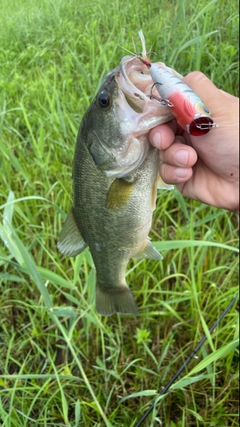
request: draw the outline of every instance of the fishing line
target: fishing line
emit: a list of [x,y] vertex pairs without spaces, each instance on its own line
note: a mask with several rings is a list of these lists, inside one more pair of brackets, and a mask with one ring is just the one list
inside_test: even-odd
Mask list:
[[233,127],[231,128],[238,126],[239,124],[237,121],[236,123],[230,124],[229,125],[225,124],[218,125],[217,127],[222,128],[220,129],[226,128]]
[[128,49],[120,45],[118,46],[121,48],[132,55],[132,56],[136,56],[136,53],[131,51]]
[[[184,369],[202,346],[208,337],[205,335],[201,340],[197,346],[186,360],[173,377],[165,387],[158,395],[159,396],[166,394],[167,392],[174,382],[182,372]],[[227,307],[210,328],[209,330],[210,334],[212,333],[214,329],[218,326],[221,321],[233,306],[238,296],[238,293],[232,300]],[[133,426],[136,427],[140,427],[147,417],[151,412],[153,409],[155,405],[155,401],[154,401],[138,422]]]

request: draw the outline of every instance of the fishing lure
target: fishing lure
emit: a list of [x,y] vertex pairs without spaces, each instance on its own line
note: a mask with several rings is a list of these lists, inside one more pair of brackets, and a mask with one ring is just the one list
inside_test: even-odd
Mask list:
[[[208,133],[212,129],[219,126],[214,123],[209,110],[202,101],[182,80],[182,76],[172,69],[161,63],[152,63],[148,60],[146,52],[145,41],[142,30],[138,32],[142,43],[142,57],[138,56],[147,67],[154,83],[150,96],[170,108],[178,124],[190,134],[194,136],[200,136]],[[160,96],[160,99],[152,93],[154,87],[156,87],[157,91]]]
[[[200,136],[206,134],[212,129],[218,126],[213,121],[209,110],[198,96],[179,78],[171,72],[164,68],[165,64],[155,64],[147,65],[155,86],[160,96],[159,100],[164,106],[164,104],[171,108],[172,112],[180,126],[193,136]],[[155,95],[154,98],[158,98]]]

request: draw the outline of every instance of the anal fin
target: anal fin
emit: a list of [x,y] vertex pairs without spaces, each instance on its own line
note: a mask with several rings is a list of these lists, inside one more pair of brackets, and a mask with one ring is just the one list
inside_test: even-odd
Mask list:
[[80,232],[75,220],[74,214],[72,209],[71,209],[64,223],[59,235],[57,245],[58,250],[64,255],[68,257],[75,257],[80,253],[88,246],[83,239]]
[[148,238],[147,242],[142,251],[137,254],[134,258],[142,259],[147,258],[157,260],[162,260],[163,258],[162,256],[157,250],[154,246],[149,238]]

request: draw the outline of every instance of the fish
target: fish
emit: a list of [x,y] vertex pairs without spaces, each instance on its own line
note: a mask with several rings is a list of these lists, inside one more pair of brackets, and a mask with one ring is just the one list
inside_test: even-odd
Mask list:
[[153,82],[149,71],[143,62],[136,56],[124,56],[117,67],[108,73],[92,103],[83,117],[77,137],[73,168],[73,204],[58,237],[57,248],[65,256],[74,257],[89,247],[96,270],[96,309],[99,314],[109,316],[118,313],[138,315],[138,308],[125,278],[127,265],[131,258],[161,260],[162,256],[156,249],[148,236],[152,222],[152,215],[156,205],[157,188],[173,189],[159,178],[159,154],[157,149],[148,142],[148,133],[153,127],[169,121],[174,117],[170,109],[163,106],[155,99],[151,97]]

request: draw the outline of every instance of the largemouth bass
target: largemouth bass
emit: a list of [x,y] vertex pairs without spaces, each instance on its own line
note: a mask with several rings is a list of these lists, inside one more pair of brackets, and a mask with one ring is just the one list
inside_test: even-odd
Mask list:
[[[173,118],[172,112],[151,97],[153,82],[147,68],[139,58],[128,56],[122,59],[120,65],[108,73],[96,97],[84,116],[78,133],[73,170],[73,205],[60,233],[57,246],[60,252],[66,256],[73,258],[89,246],[96,269],[96,310],[103,315],[111,315],[117,312],[137,314],[137,306],[125,279],[127,264],[131,258],[148,258],[159,260],[163,258],[152,244],[148,236],[151,226],[153,212],[155,208],[157,187],[159,179],[159,160],[158,151],[149,142],[147,136],[150,129]],[[168,188],[164,182],[161,187]]]

